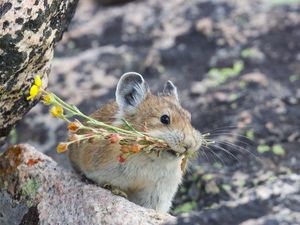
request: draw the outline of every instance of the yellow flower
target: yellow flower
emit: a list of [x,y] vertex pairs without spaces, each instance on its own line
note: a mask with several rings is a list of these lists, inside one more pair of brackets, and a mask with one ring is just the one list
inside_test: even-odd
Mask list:
[[27,100],[31,100],[32,99],[38,94],[39,90],[38,86],[37,85],[33,85],[30,89],[30,96],[27,97]]
[[29,100],[33,99],[36,95],[37,97],[37,95],[39,91],[39,87],[43,86],[42,85],[42,82],[40,77],[38,74],[35,78],[34,83],[31,87],[30,90],[30,95],[25,99]]
[[43,98],[43,103],[47,105],[50,105],[53,101],[53,96],[50,94],[46,94],[48,95],[44,95]]
[[50,111],[52,115],[52,116],[60,118],[63,116],[63,108],[61,106],[57,105],[55,106],[53,106]]
[[57,146],[57,152],[60,153],[65,152],[68,148],[68,144],[66,143],[59,143]]
[[39,75],[38,74],[35,78],[34,83],[37,87],[39,87],[43,84],[42,83],[41,79]]

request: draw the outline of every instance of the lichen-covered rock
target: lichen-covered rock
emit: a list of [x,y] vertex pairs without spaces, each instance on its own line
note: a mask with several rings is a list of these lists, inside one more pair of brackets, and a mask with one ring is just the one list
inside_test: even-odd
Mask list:
[[47,86],[47,77],[50,71],[50,62],[53,57],[53,49],[56,42],[61,39],[63,32],[69,23],[74,13],[78,0],[57,0],[35,1],[4,0],[0,5],[0,25],[1,29],[0,38],[0,138],[6,136],[12,126],[24,116],[38,101],[27,101],[25,97],[29,95],[29,89],[32,83],[34,76],[38,74],[43,77],[44,85]]
[[95,224],[128,224],[132,225],[137,224],[159,224],[175,222],[175,218],[167,214],[160,214],[151,209],[147,209],[134,204],[121,197],[113,195],[108,191],[101,188],[95,185],[82,182],[77,175],[61,168],[50,158],[39,152],[29,145],[19,145],[9,148],[0,158],[0,225],[37,224],[87,224],[91,225]]

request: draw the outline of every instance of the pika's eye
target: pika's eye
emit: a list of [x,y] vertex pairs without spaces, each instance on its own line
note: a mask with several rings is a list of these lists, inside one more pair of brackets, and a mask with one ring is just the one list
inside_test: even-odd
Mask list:
[[162,115],[160,118],[161,123],[165,124],[166,125],[170,124],[170,117],[167,115]]

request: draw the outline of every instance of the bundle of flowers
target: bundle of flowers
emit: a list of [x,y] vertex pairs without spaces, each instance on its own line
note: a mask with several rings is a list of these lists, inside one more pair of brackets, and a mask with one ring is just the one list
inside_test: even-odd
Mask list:
[[[47,91],[42,88],[42,82],[40,76],[36,76],[33,84],[30,89],[30,94],[27,98],[29,101],[34,99],[38,96],[42,96],[43,101],[42,102],[47,105],[51,105],[50,113],[55,117],[63,120],[68,123],[68,129],[70,133],[69,140],[58,144],[57,147],[57,152],[60,153],[65,152],[71,144],[78,144],[86,142],[95,143],[100,140],[108,140],[113,144],[117,144],[121,145],[119,158],[118,159],[121,164],[131,155],[143,151],[147,153],[155,152],[158,156],[163,151],[169,148],[167,143],[162,139],[150,136],[145,132],[138,131],[131,126],[125,119],[123,121],[125,129],[108,124],[94,119],[82,113],[76,106],[65,102],[53,93]],[[203,144],[206,145],[210,144],[211,142],[205,138],[208,134],[202,135],[203,139]],[[80,118],[84,120],[84,124],[75,118]],[[184,157],[188,158],[189,156]]]

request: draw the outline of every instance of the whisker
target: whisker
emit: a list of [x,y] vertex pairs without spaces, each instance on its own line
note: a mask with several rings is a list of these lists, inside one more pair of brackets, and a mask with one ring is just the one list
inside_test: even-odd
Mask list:
[[211,154],[212,152],[212,154],[217,160],[215,161],[216,163],[218,159],[219,160],[221,161],[223,166],[224,166],[224,161],[221,159],[223,158],[221,158],[211,149],[207,146],[203,146],[208,149]]
[[239,151],[239,148],[241,153],[244,150],[245,151],[255,158],[255,160],[259,161],[259,162],[263,163],[263,161],[259,158],[260,157],[249,150],[240,146],[234,144],[229,142],[224,141],[218,142],[220,141],[215,141],[225,145],[233,147],[233,150],[235,150]]
[[206,131],[203,133],[211,133],[215,131],[221,130],[234,129],[239,127],[235,126],[223,126],[225,127],[221,127],[211,130]]
[[228,154],[232,157],[238,162],[241,161],[239,159],[228,150],[218,145],[213,145],[213,147],[214,147],[221,150],[222,151],[226,152]]
[[[239,139],[235,139],[237,140],[234,140],[234,142],[242,144],[246,146],[248,146],[252,148],[257,146],[257,143],[253,142],[254,143],[243,141]],[[224,136],[219,139],[214,140],[216,141],[227,141],[223,138],[227,137],[225,136]],[[230,142],[229,142],[227,143],[232,143]],[[246,140],[248,141],[248,139]]]
[[207,147],[205,146],[201,146],[200,151],[205,157],[207,160],[208,162],[209,160],[209,159],[205,151],[205,150],[202,149],[202,147]]
[[226,145],[230,147],[233,147],[233,150],[242,150],[239,152],[245,151],[254,157],[257,158],[257,154],[256,156],[254,153],[247,149],[241,146],[237,145],[234,144],[224,140],[216,140],[217,143],[218,141],[218,143]]
[[[230,126],[225,126],[216,128],[211,130],[206,131],[203,133],[211,133],[215,131],[222,130],[230,130],[235,129],[239,129],[241,128],[237,125],[228,125]],[[256,127],[248,125],[247,126],[248,130],[250,128],[252,129]],[[243,129],[245,129],[244,127]]]
[[251,143],[252,145],[256,145],[256,143],[252,140],[245,136],[237,133],[233,133],[223,132],[221,133],[215,133],[207,135],[209,137],[213,137],[226,136],[224,135],[228,136],[239,137],[247,140],[248,142],[249,140],[249,144]]

